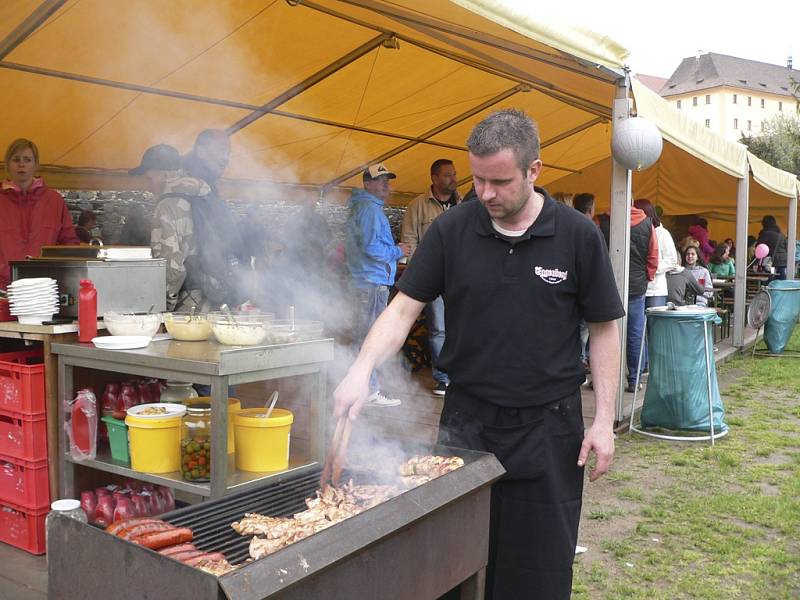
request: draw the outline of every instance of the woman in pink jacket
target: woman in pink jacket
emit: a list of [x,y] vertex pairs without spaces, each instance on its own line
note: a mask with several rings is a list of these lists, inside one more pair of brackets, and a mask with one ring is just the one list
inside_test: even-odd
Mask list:
[[2,182],[0,190],[0,215],[4,215],[0,223],[0,289],[5,289],[10,282],[11,275],[9,261],[23,260],[28,256],[39,256],[42,245],[79,244],[70,213],[62,196],[57,192],[47,187],[41,178],[34,177],[39,164],[39,150],[32,141],[21,138],[11,143],[5,154],[5,164],[10,178]]

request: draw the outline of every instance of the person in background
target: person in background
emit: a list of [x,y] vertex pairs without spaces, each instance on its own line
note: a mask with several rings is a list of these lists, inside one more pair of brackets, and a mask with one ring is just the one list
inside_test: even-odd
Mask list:
[[574,195],[570,193],[562,192],[555,192],[552,196],[553,199],[569,207],[573,207],[573,203]]
[[735,277],[735,268],[733,260],[731,257],[731,247],[726,243],[721,243],[716,246],[709,263],[708,268],[712,275],[719,278]]
[[140,165],[127,171],[130,175],[147,177],[148,183],[148,189],[156,199],[160,199],[167,181],[178,176],[181,168],[181,158],[177,149],[167,144],[160,144],[148,148],[143,154]]
[[[495,600],[547,599],[567,600],[570,596],[585,469],[589,453],[596,453],[596,466],[588,478],[593,482],[609,470],[614,452],[614,402],[620,353],[617,320],[625,314],[599,230],[577,212],[553,200],[545,190],[534,185],[542,170],[538,131],[534,122],[521,111],[507,109],[491,114],[475,126],[466,143],[478,200],[461,204],[435,219],[398,284],[399,292],[373,326],[357,358],[334,393],[335,415],[356,419],[368,395],[370,371],[400,349],[425,304],[443,295],[448,319],[448,333],[442,356],[451,379],[440,420],[439,443],[496,454],[507,473],[492,486],[486,597]],[[580,387],[584,377],[578,359],[578,323],[581,316],[588,321],[596,354],[592,364],[596,412],[592,425],[584,431]]]
[[627,383],[626,392],[633,392],[642,373],[637,373],[640,352],[643,340],[645,316],[645,299],[649,283],[654,280],[659,265],[659,251],[657,234],[651,220],[643,210],[631,204],[630,211],[630,246],[627,338],[626,343]]
[[710,244],[709,239],[708,223],[706,219],[702,218],[698,218],[695,223],[688,228],[688,234],[697,240],[699,249],[701,253],[701,257],[704,262],[708,261],[713,252],[713,246]]
[[667,291],[668,289],[667,300],[675,306],[685,306],[687,293],[692,297],[697,296],[702,296],[705,292],[705,287],[699,284],[690,270],[680,266],[677,266],[666,273]]
[[34,176],[39,165],[39,152],[35,143],[28,139],[20,138],[13,141],[8,147],[5,154],[5,164],[9,179],[3,180],[0,191],[0,289],[6,289],[11,280],[10,261],[24,260],[28,256],[40,256],[41,246],[79,244],[80,240],[76,234],[71,215],[63,198],[58,192],[47,187],[42,178]]
[[765,215],[762,219],[762,229],[759,233],[756,245],[763,243],[769,247],[769,255],[772,259],[772,266],[775,267],[779,279],[785,280],[787,273],[787,240],[777,224],[775,217],[771,215]]
[[82,243],[89,244],[94,236],[92,231],[97,225],[97,218],[95,213],[91,210],[83,210],[79,216],[76,228],[75,227],[76,234]]
[[747,241],[747,256],[748,270],[752,264],[755,260],[755,255],[756,237],[748,234]]
[[707,268],[705,267],[697,247],[693,246],[688,246],[683,254],[683,264],[686,270],[691,273],[699,285],[703,287],[703,293],[696,296],[695,304],[705,307],[713,296],[713,284],[711,275]]
[[[427,191],[411,201],[406,209],[403,221],[401,238],[410,248],[409,260],[413,260],[413,254],[432,222],[446,211],[459,203],[460,199],[457,190],[457,181],[456,170],[451,160],[442,158],[433,162],[430,168],[431,185]],[[424,312],[429,339],[433,378],[436,383],[432,393],[444,397],[449,381],[447,374],[439,369],[439,358],[445,339],[445,319],[443,298],[439,297],[427,304]]]
[[217,182],[227,167],[230,155],[230,142],[226,132],[208,128],[198,135],[191,153],[184,158],[181,172],[175,177],[164,181],[161,197],[154,214],[151,241],[154,257],[167,259],[167,310],[189,310],[195,306],[200,312],[219,308],[223,303],[233,307],[240,305],[251,296],[253,279],[250,270],[251,251],[230,209],[218,193]]
[[[595,198],[593,194],[589,193],[578,193],[573,200],[573,207],[588,219],[594,222],[595,206]],[[585,320],[581,319],[579,326],[579,332],[581,343],[581,360],[586,377],[584,383],[588,383],[588,377],[591,372],[589,364],[589,330]]]
[[699,247],[699,243],[694,237],[690,236],[686,236],[680,240],[677,245],[677,249],[682,257],[685,250],[690,246]]
[[[410,245],[403,242],[395,245],[388,220],[383,211],[384,202],[391,194],[390,180],[396,178],[396,174],[390,171],[381,163],[366,168],[362,175],[363,189],[353,189],[349,202],[349,216],[346,224],[345,239],[345,255],[355,297],[354,350],[358,351],[373,324],[384,311],[388,302],[389,288],[395,284],[396,266],[399,259],[412,253]],[[377,373],[371,369],[368,378],[369,385],[368,404],[378,407],[389,407],[401,405],[401,400],[385,395],[380,389]]]
[[606,213],[602,213],[595,216],[595,221],[600,229],[606,244],[606,248],[609,249],[610,247],[610,215]]
[[729,258],[730,260],[735,262],[735,256],[736,250],[735,245],[733,239],[729,237],[724,240],[724,243],[728,245],[729,249]]
[[658,266],[653,280],[648,283],[644,307],[648,308],[666,305],[667,297],[666,272],[678,265],[678,254],[672,237],[668,230],[662,224],[653,204],[648,199],[637,199],[634,203],[635,207],[641,209],[651,221],[654,227],[658,244]]
[[[181,158],[177,149],[172,146],[164,144],[160,144],[148,148],[143,154],[140,165],[128,171],[130,175],[146,177],[147,181],[147,189],[154,197],[156,202],[160,202],[166,181],[179,176],[181,167]],[[125,220],[119,239],[120,243],[135,246],[150,245],[151,239],[152,225],[142,206],[137,204],[132,204],[125,215]]]

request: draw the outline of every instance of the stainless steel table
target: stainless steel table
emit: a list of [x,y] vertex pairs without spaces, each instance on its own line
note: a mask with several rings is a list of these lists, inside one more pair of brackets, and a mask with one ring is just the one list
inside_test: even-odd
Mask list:
[[[327,419],[324,364],[333,359],[333,338],[304,342],[265,346],[239,347],[222,346],[214,342],[183,342],[172,340],[154,341],[146,348],[135,350],[103,350],[88,344],[73,343],[53,344],[51,352],[58,355],[59,423],[58,453],[61,470],[61,497],[74,497],[74,468],[79,465],[174,488],[194,495],[218,498],[230,492],[259,486],[267,479],[274,481],[315,468],[324,458]],[[85,368],[123,374],[161,378],[210,385],[212,410],[212,442],[211,481],[207,483],[194,483],[183,480],[180,473],[154,474],[139,472],[112,460],[110,455],[99,453],[95,460],[75,461],[69,455],[64,427],[64,405],[74,394],[74,368]],[[312,435],[308,456],[292,456],[288,470],[275,473],[253,473],[237,471],[227,452],[228,407],[228,386],[307,374],[316,374],[317,396],[310,413]]]

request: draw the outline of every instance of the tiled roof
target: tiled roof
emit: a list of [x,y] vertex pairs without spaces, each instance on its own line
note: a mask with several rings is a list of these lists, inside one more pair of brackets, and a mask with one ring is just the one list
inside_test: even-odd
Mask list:
[[714,53],[709,53],[695,57],[684,58],[673,74],[660,90],[660,95],[665,97],[722,86],[727,86],[787,96],[791,96],[790,77],[800,82],[800,70],[790,69],[786,66],[776,65]]
[[668,80],[667,78],[649,75],[641,74],[636,74],[636,78],[641,81],[644,85],[653,91],[657,93],[661,90],[664,85]]

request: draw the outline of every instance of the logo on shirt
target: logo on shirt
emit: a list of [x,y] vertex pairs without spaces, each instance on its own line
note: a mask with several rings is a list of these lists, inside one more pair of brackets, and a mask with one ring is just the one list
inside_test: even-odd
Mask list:
[[539,277],[548,284],[558,284],[566,280],[568,275],[568,271],[564,271],[554,268],[544,268],[540,266],[534,266],[534,274]]

